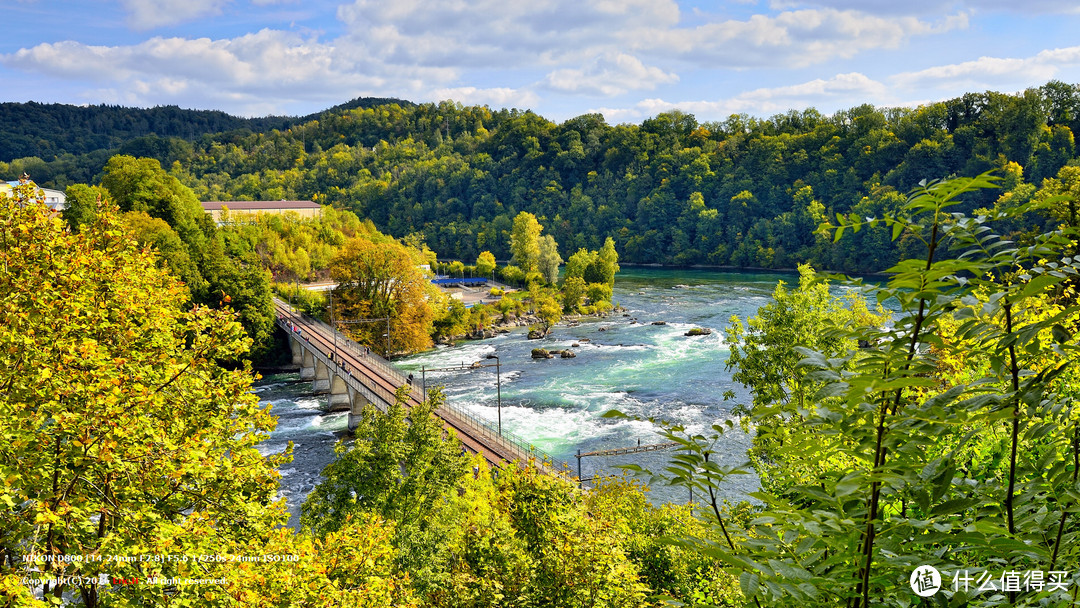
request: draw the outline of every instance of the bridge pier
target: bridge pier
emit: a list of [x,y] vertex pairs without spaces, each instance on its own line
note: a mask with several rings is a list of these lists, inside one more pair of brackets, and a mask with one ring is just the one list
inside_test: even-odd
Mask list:
[[330,380],[329,397],[328,402],[330,411],[344,411],[351,410],[352,402],[352,398],[349,388],[344,379],[339,373],[333,374]]
[[331,392],[331,379],[332,375],[328,366],[320,359],[315,359],[315,374],[313,380],[313,395],[325,394]]
[[303,362],[304,349],[300,342],[291,333],[288,338],[288,341],[292,358],[292,365],[301,366]]
[[362,419],[363,407],[371,403],[366,397],[353,389],[349,388],[349,395],[350,400],[348,422],[348,431],[354,432]]
[[315,379],[316,375],[316,360],[312,351],[308,348],[306,348],[301,345],[302,353],[300,366],[300,380],[305,381],[310,381]]
[[289,335],[289,342],[293,364],[300,366],[300,380],[305,381],[312,381],[312,394],[329,394],[328,403],[330,411],[349,411],[348,427],[350,431],[355,430],[359,424],[364,406],[373,402],[368,397],[349,385],[341,371],[336,365],[332,366],[316,355],[315,349],[294,335]]

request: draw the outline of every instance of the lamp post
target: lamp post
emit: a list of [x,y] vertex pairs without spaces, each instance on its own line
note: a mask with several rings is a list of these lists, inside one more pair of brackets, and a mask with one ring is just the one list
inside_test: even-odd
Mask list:
[[494,354],[486,355],[486,359],[496,359],[497,387],[497,397],[498,419],[498,430],[500,437],[502,436],[501,423],[501,363],[499,357]]

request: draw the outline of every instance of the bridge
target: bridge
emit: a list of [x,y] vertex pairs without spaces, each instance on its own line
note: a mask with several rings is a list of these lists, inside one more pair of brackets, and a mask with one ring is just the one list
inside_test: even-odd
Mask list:
[[[276,322],[288,335],[293,364],[300,366],[300,380],[312,381],[314,394],[327,394],[331,411],[349,411],[348,427],[351,432],[358,427],[364,405],[370,404],[385,412],[396,400],[397,389],[404,386],[408,389],[406,408],[411,408],[424,402],[428,398],[423,388],[409,383],[409,378],[387,361],[325,323],[301,314],[284,301],[275,298]],[[445,402],[435,413],[448,431],[452,429],[467,451],[482,455],[492,466],[499,467],[514,461],[525,463],[534,458],[539,463],[552,462],[549,456],[515,435],[504,430],[501,434],[492,423],[476,416],[464,409]]]

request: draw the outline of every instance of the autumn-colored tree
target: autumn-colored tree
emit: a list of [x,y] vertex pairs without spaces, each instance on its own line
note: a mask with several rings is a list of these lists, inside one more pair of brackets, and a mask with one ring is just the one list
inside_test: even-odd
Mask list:
[[[348,241],[331,262],[330,271],[338,286],[333,292],[334,317],[343,321],[369,319],[389,318],[389,355],[420,350],[430,345],[433,314],[426,297],[428,283],[417,266],[415,257],[406,247],[390,239],[377,243],[359,236]],[[365,322],[345,325],[346,331],[358,341],[379,352],[384,351],[387,340],[385,323]]]
[[494,255],[489,251],[484,251],[479,254],[475,266],[477,275],[483,277],[489,277],[496,268],[496,261]]
[[[276,495],[279,457],[264,458],[255,448],[275,424],[251,390],[252,373],[246,368],[223,369],[215,361],[238,358],[252,345],[231,310],[190,306],[185,287],[163,268],[150,250],[140,247],[116,219],[115,208],[102,207],[80,232],[71,232],[38,201],[32,185],[17,187],[13,199],[0,194],[0,582],[0,596],[19,587],[17,581],[34,567],[42,577],[83,576],[83,583],[47,586],[40,592],[55,601],[68,594],[84,606],[100,605],[104,591],[96,582],[102,571],[116,577],[195,575],[208,570],[202,564],[140,561],[104,564],[93,560],[109,556],[198,555],[228,547],[259,546],[284,517]],[[163,587],[127,586],[107,591],[115,602],[139,605],[165,604]],[[45,556],[90,556],[78,562],[54,561]],[[181,598],[199,587],[177,590]]]

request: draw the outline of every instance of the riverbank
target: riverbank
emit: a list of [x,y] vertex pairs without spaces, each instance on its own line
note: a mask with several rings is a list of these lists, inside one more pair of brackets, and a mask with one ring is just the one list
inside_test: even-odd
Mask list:
[[[515,329],[524,328],[533,328],[544,324],[543,320],[535,315],[525,315],[507,320],[501,320],[495,323],[491,327],[465,334],[460,334],[452,336],[440,336],[434,339],[434,346],[455,346],[458,341],[468,341],[488,339],[507,333]],[[616,314],[624,314],[626,310],[621,307],[615,307],[610,311],[585,315],[577,313],[566,315],[557,323],[552,325],[548,331],[560,326],[567,326],[572,323],[579,323],[584,320],[603,319]]]

